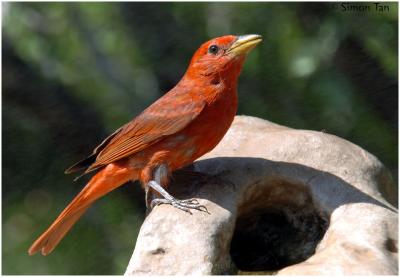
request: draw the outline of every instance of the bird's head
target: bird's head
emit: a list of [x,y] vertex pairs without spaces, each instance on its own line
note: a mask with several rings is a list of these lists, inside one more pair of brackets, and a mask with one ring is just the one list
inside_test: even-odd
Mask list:
[[192,58],[188,69],[186,75],[197,78],[204,76],[208,76],[212,77],[219,76],[223,78],[237,78],[239,75],[246,55],[258,44],[262,41],[262,37],[259,35],[252,34],[250,35],[235,36],[229,35],[215,38],[204,43],[200,47],[195,53]]

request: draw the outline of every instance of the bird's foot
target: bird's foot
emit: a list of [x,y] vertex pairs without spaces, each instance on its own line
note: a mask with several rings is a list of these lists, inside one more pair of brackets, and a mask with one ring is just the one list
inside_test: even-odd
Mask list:
[[[175,198],[171,195],[160,185],[161,181],[161,177],[159,177],[163,175],[163,170],[165,170],[165,166],[161,166],[156,169],[155,174],[155,180],[152,180],[147,183],[148,187],[150,187],[157,192],[165,198],[157,198],[152,200],[150,204],[151,210],[155,205],[168,204],[174,207],[189,213],[192,214],[191,210],[197,210],[209,213],[206,207],[198,202],[198,200],[193,198],[184,200],[180,200]],[[146,198],[146,201],[151,200],[148,198]],[[148,192],[148,189],[145,190]]]
[[174,207],[189,213],[192,214],[191,210],[197,210],[205,212],[209,214],[208,210],[207,210],[206,206],[200,204],[198,200],[194,198],[184,200],[180,200],[173,198],[169,199],[165,199],[157,198],[151,201],[151,208],[152,208],[157,205],[166,204],[172,205]]

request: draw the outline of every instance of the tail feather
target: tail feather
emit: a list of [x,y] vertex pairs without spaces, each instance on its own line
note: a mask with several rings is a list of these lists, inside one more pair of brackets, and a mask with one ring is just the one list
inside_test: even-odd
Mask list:
[[135,172],[128,168],[119,166],[114,163],[107,166],[95,175],[84,188],[61,213],[53,223],[32,245],[28,251],[29,255],[32,255],[39,251],[44,255],[51,253],[61,240],[72,227],[75,223],[91,205],[96,200],[116,188],[120,186],[129,180],[136,179]]
[[86,207],[73,215],[66,217],[59,221],[54,222],[45,233],[42,234],[34,243],[30,248],[28,252],[30,256],[34,254],[40,250],[42,255],[47,255],[53,251],[53,250],[72,227],[74,224],[83,214],[89,207]]

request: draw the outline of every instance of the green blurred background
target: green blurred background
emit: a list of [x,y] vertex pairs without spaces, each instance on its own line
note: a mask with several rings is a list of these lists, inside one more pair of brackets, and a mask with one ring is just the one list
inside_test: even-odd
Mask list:
[[318,130],[337,135],[358,144],[378,157],[391,171],[397,184],[398,150],[398,52],[398,3],[383,3],[391,8],[389,12],[376,12],[372,2],[370,12],[345,12],[339,3],[88,3],[3,3],[2,94],[3,189],[2,194],[2,266],[3,274],[123,274],[132,253],[139,228],[144,218],[144,194],[137,183],[124,186],[99,201],[78,223],[50,256],[27,256],[27,249],[33,241],[50,223],[84,185],[87,177],[73,183],[73,176],[63,175],[64,169],[85,156],[109,133],[136,115],[156,99],[173,87],[181,77],[192,55],[199,45],[210,38],[226,34],[260,33],[265,39],[248,57],[239,84],[239,113],[263,118],[295,128]]

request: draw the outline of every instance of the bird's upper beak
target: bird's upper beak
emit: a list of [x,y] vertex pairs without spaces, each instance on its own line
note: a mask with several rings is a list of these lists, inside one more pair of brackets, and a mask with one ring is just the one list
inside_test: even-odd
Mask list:
[[243,35],[238,37],[237,39],[231,46],[227,51],[226,53],[232,54],[236,56],[237,55],[244,55],[246,54],[262,41],[262,37],[259,35],[253,34],[249,34],[251,35]]

